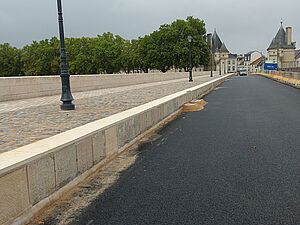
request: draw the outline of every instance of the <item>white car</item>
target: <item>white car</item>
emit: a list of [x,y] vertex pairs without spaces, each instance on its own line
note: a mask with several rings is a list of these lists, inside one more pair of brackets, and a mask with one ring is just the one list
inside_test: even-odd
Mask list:
[[239,69],[238,74],[241,76],[247,76],[248,75],[248,71],[244,68],[240,68],[242,69]]

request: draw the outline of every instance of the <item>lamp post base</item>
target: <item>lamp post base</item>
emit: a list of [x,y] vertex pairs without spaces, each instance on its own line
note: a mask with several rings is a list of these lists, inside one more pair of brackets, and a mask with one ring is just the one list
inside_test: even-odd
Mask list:
[[67,103],[64,102],[61,106],[60,105],[61,110],[69,111],[70,110],[75,110],[75,105],[72,103],[71,102]]

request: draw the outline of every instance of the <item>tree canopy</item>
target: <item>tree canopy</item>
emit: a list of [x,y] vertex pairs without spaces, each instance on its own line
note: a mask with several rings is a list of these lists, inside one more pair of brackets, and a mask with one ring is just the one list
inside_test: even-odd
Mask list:
[[[193,62],[193,66],[207,65],[209,58],[209,49],[206,40],[206,31],[204,21],[193,17],[187,17],[186,20],[179,19],[169,24],[160,25],[159,29],[149,34],[134,40],[127,40],[118,35],[113,34],[108,32],[93,38],[86,37],[78,38],[66,38],[66,44],[70,74],[92,74],[107,73],[109,74],[123,72],[147,72],[153,69],[159,70],[165,72],[172,68],[187,70],[189,63],[189,43],[187,38],[190,34],[193,38],[192,48]],[[31,75],[50,75],[59,74],[60,55],[59,48],[59,40],[55,37],[52,38],[34,42],[20,49],[13,47],[8,44],[0,44],[0,76]]]

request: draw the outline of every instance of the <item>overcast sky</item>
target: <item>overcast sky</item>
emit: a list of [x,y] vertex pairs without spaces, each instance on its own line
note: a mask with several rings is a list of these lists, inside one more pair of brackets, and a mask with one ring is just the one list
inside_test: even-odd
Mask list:
[[[78,37],[87,36],[91,37],[109,31],[129,39],[137,38],[158,29],[161,24],[169,23],[178,18],[184,19],[190,15],[205,20],[207,31],[212,32],[216,28],[222,40],[226,44],[228,49],[233,53],[245,53],[252,50],[265,51],[278,29],[282,18],[285,26],[293,26],[293,41],[297,41],[300,47],[300,25],[299,27],[300,16],[299,12],[300,6],[300,0],[285,0],[281,1],[273,0],[62,0],[64,9],[65,29],[66,37]],[[58,35],[56,0],[0,0],[0,43],[8,42],[14,46],[21,47],[32,42],[34,40],[39,40]]]

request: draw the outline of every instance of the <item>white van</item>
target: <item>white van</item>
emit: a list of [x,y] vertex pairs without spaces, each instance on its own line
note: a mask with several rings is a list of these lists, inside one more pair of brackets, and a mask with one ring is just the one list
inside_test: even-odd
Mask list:
[[248,72],[246,68],[240,68],[238,71],[238,75],[241,76],[247,76],[248,74]]

